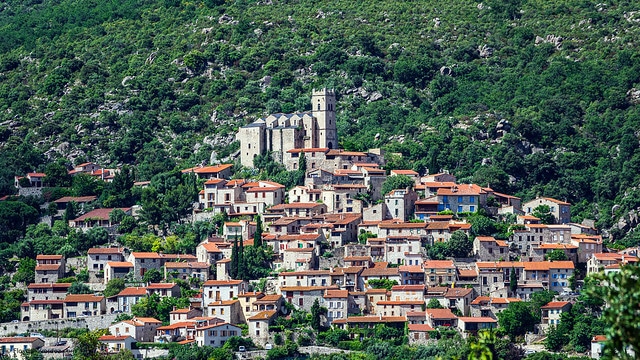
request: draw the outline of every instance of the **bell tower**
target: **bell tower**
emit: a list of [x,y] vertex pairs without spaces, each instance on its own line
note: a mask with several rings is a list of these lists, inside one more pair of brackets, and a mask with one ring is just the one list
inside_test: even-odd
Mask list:
[[325,147],[330,149],[334,149],[338,148],[337,137],[337,133],[335,107],[336,102],[334,90],[324,88],[320,90],[313,90],[311,102],[312,108],[312,114],[317,123],[317,127],[313,135],[317,140],[318,147]]

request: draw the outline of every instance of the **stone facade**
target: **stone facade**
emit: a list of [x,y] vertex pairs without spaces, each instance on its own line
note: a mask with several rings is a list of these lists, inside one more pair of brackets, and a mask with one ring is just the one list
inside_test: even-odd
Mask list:
[[335,106],[336,102],[334,90],[323,89],[312,91],[312,112],[289,114],[273,114],[240,128],[236,137],[240,144],[241,165],[248,167],[253,167],[253,161],[256,156],[271,152],[276,161],[283,163],[288,150],[299,148],[323,148],[334,149],[338,147],[337,138]]

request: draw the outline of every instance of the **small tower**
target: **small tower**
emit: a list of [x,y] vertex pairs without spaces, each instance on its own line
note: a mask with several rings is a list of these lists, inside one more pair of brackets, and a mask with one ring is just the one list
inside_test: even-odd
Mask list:
[[317,140],[318,147],[325,147],[331,149],[338,148],[336,123],[335,106],[336,102],[334,90],[329,90],[325,88],[319,90],[313,90],[311,102],[312,108],[312,114],[317,123],[317,127],[313,135]]

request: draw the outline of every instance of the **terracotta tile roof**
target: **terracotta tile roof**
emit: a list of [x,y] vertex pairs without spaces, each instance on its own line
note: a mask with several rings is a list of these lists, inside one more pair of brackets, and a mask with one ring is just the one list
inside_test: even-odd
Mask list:
[[358,266],[353,266],[349,267],[345,267],[342,269],[343,273],[347,274],[348,273],[354,274],[356,273],[360,273],[363,271],[364,267]]
[[304,253],[313,253],[314,249],[315,248],[288,248],[284,250],[285,252]]
[[227,181],[223,179],[213,178],[215,179],[210,179],[204,182],[204,185],[214,185],[226,182]]
[[378,301],[377,304],[382,306],[387,305],[392,306],[399,305],[397,306],[408,305],[415,305],[413,306],[419,305],[423,305],[425,301],[421,300],[384,300],[382,301]]
[[408,326],[408,330],[411,332],[427,332],[434,331],[434,330],[430,325],[426,324],[409,324]]
[[437,320],[456,319],[456,315],[452,313],[453,312],[449,309],[426,309],[427,316],[433,319]]
[[291,286],[289,287],[281,287],[281,292],[291,291],[295,292],[316,291],[322,291],[330,288],[326,286]]
[[183,308],[181,309],[177,309],[170,312],[170,314],[184,314],[188,313],[194,309],[188,308]]
[[41,265],[37,265],[35,269],[35,271],[57,271],[60,269],[61,265],[62,264],[45,264]]
[[491,298],[487,296],[478,296],[469,304],[472,305],[477,305],[486,304],[490,302]]
[[65,303],[70,302],[99,302],[103,300],[105,298],[102,296],[97,296],[89,294],[69,294],[64,300]]
[[421,222],[405,222],[401,223],[381,223],[379,226],[380,229],[423,229],[427,228],[427,223]]
[[415,317],[426,318],[426,311],[407,311],[406,314],[407,317]]
[[372,260],[370,256],[349,256],[342,259],[345,261],[353,262],[354,261],[372,261]]
[[287,150],[287,153],[298,153],[305,152],[303,153],[314,152],[320,152],[325,153],[329,151],[329,148],[295,148],[293,149]]
[[[73,220],[74,221],[82,221],[90,219],[95,220],[109,220],[109,214],[117,208],[100,208],[101,209],[95,209]],[[125,212],[129,212],[130,208],[118,208],[119,209]]]
[[554,302],[552,301],[541,307],[541,309],[560,309],[564,307],[569,304],[571,303],[567,301],[556,301]]
[[426,228],[428,230],[449,230],[449,225],[451,225],[447,222],[441,221],[438,221],[434,222],[429,222]]
[[209,264],[208,264],[204,262],[166,262],[165,264],[165,268],[170,269],[181,269],[185,268],[196,269],[204,269],[209,268]]
[[438,269],[446,269],[455,268],[455,264],[454,264],[453,260],[426,260],[424,263],[424,268],[427,269],[433,269],[431,268]]
[[475,184],[459,184],[448,188],[442,187],[437,189],[437,196],[455,196],[476,195],[485,194],[486,192],[479,186]]
[[277,191],[281,189],[280,187],[254,187],[247,190],[245,191],[248,193],[269,192],[273,192]]
[[476,270],[477,269],[458,269],[458,273],[459,277],[476,277],[478,274]]
[[458,320],[467,323],[497,323],[497,320],[494,319],[490,317],[458,317]]
[[40,340],[42,341],[43,340],[37,337],[0,337],[0,343],[4,343],[8,344],[13,343],[32,343],[36,341],[36,340]]
[[234,164],[221,164],[219,165],[211,166],[195,167],[182,170],[181,171],[182,173],[186,173],[193,172],[199,174],[203,174],[218,173],[227,169],[231,168]]
[[208,304],[207,306],[230,306],[236,303],[239,303],[239,300],[222,300],[218,301],[214,301]]
[[385,289],[368,289],[364,292],[367,294],[387,294],[387,290]]
[[132,252],[131,254],[134,258],[139,259],[160,259],[161,257],[159,253],[155,252]]
[[399,272],[419,273],[424,273],[424,268],[418,265],[409,265],[407,266],[399,266]]
[[124,267],[129,268],[133,268],[133,264],[130,262],[107,262],[107,266],[108,265],[113,268],[122,268]]
[[424,286],[426,285],[393,285],[391,289],[392,292],[416,291],[424,291],[426,287]]
[[183,321],[185,322],[180,322],[165,326],[158,327],[157,330],[173,330],[183,328],[195,328],[195,323],[192,321]]
[[63,255],[37,255],[36,258],[36,260],[61,260],[63,259]]
[[95,200],[98,198],[95,196],[86,196],[76,197],[66,196],[54,201],[54,203],[63,203],[74,202],[79,203],[90,202]]
[[395,276],[400,274],[400,272],[398,268],[388,268],[378,267],[374,267],[372,268],[364,269],[360,275],[361,276],[365,277],[370,276]]
[[148,293],[146,287],[129,287],[124,289],[119,293],[118,292],[118,296],[144,296]]
[[279,294],[274,294],[270,295],[265,295],[254,301],[254,304],[260,304],[275,303],[279,301],[283,298],[283,296]]
[[347,298],[349,294],[348,290],[331,290],[327,289],[323,297],[326,298]]
[[208,252],[211,253],[218,253],[222,252],[218,247],[218,245],[214,243],[210,243],[208,242],[200,245]]
[[149,283],[147,287],[147,289],[153,290],[156,289],[171,289],[178,285],[174,283]]
[[539,245],[536,247],[539,249],[578,249],[578,246],[570,244],[549,243],[548,243],[543,243]]
[[599,342],[603,342],[607,340],[606,336],[604,335],[596,335],[592,338],[591,342],[594,343]]
[[551,269],[574,269],[575,267],[572,261],[543,261],[539,262],[524,262],[524,271],[547,271]]
[[260,312],[255,315],[248,318],[247,320],[250,321],[254,321],[265,320],[270,319],[276,315],[276,311],[274,310],[267,310],[269,311],[264,311]]
[[287,277],[288,276],[303,276],[324,275],[328,275],[332,273],[330,270],[308,270],[304,271],[286,272],[283,272],[279,273],[279,276]]
[[112,247],[108,247],[106,248],[90,248],[87,253],[89,255],[106,255],[121,254],[125,250],[122,248]]
[[233,286],[241,284],[244,281],[240,280],[209,280],[205,282],[204,282],[203,286]]
[[477,236],[475,239],[481,242],[494,242],[497,240],[494,237],[490,236]]
[[473,290],[474,289],[464,288],[448,288],[446,293],[445,296],[447,298],[454,298],[465,297],[471,294]]
[[68,288],[73,284],[69,283],[31,283],[33,284],[29,284],[27,288],[30,289],[37,289],[50,288],[54,289],[57,288],[62,289],[66,289]]
[[330,156],[366,156],[366,153],[363,152],[347,151],[340,149],[332,149],[328,151],[327,155]]
[[282,204],[276,205],[271,207],[270,209],[273,210],[298,209],[312,209],[316,207],[320,206],[323,204],[315,203],[310,203],[294,202],[296,203]]
[[135,320],[144,323],[161,323],[161,321],[151,317],[137,317],[133,319]]
[[571,205],[570,203],[559,200],[552,198],[548,197],[544,197],[545,200],[553,202],[559,205]]
[[351,316],[346,319],[342,319],[334,320],[333,323],[374,323],[381,322],[379,323],[401,322],[407,322],[407,318],[404,316]]
[[393,174],[400,175],[415,176],[419,176],[419,175],[416,171],[410,170],[391,170],[390,173]]

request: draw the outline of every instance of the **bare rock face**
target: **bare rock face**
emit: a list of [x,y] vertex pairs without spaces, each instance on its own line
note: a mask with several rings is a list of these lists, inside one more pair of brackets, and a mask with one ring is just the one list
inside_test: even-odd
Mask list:
[[511,127],[511,125],[508,120],[505,119],[501,119],[496,126],[496,131],[502,131],[506,132],[510,131]]
[[629,102],[634,105],[640,104],[640,89],[632,88],[627,93],[627,97]]
[[543,38],[539,36],[536,36],[535,43],[535,44],[548,43],[553,44],[558,51],[562,48],[562,43],[564,39],[560,36],[555,36],[557,35],[550,34]]
[[492,56],[494,51],[494,49],[485,44],[483,45],[478,47],[479,56],[482,58],[487,58]]

